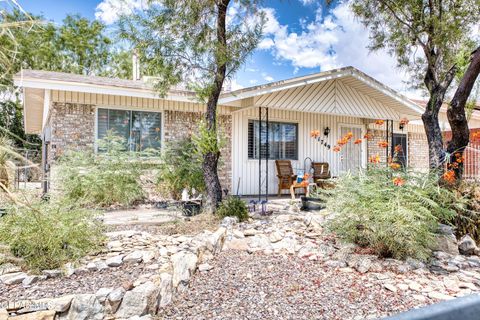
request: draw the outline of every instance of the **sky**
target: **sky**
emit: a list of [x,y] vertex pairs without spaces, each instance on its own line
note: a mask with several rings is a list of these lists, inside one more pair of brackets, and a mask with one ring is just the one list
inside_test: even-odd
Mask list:
[[[418,93],[410,91],[405,83],[409,75],[396,67],[396,60],[385,51],[370,52],[368,48],[369,38],[368,31],[354,17],[347,2],[338,2],[333,6],[328,7],[322,0],[268,0],[262,4],[267,20],[264,31],[264,37],[259,46],[237,74],[231,85],[235,88],[247,87],[347,66],[352,66],[357,68],[394,89],[410,96],[418,96]],[[42,14],[49,20],[60,23],[67,14],[79,14],[90,19],[96,19],[113,26],[119,13],[141,8],[143,0],[18,0],[25,10],[37,14]]]

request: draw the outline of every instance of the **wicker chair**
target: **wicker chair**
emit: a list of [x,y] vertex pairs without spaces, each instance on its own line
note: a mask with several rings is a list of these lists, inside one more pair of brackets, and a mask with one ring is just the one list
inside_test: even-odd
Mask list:
[[331,177],[331,173],[329,167],[329,163],[325,162],[312,162],[313,174],[313,181],[317,183],[317,185],[319,181],[321,182],[324,180],[330,179]]
[[278,188],[278,196],[282,195],[281,194],[281,191],[285,189],[290,190],[291,185],[294,183],[297,178],[297,175],[294,175],[292,165],[290,161],[288,160],[275,160],[276,170],[277,168]]

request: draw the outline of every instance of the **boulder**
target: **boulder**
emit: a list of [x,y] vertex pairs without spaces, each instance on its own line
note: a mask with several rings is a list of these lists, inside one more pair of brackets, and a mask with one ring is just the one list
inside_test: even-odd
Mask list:
[[130,291],[126,292],[121,303],[119,308],[115,314],[116,318],[128,318],[136,316],[142,316],[148,314],[154,314],[157,310],[160,290],[152,281],[148,281]]
[[8,319],[21,320],[54,320],[56,312],[52,310],[45,310],[41,311],[23,314],[13,317],[8,318]]
[[12,285],[22,283],[24,279],[25,279],[29,276],[25,273],[21,272],[18,272],[14,273],[8,273],[1,276],[0,277],[0,282],[1,282],[7,285]]
[[108,306],[108,311],[112,312],[110,313],[115,313],[117,310],[126,292],[126,291],[123,287],[119,287],[111,292],[110,293],[107,297],[106,305]]
[[190,279],[196,268],[198,259],[196,255],[189,252],[182,251],[171,256],[171,260],[173,265],[173,274],[172,283],[174,288],[177,288],[180,284],[182,287],[187,285]]
[[458,248],[461,254],[468,255],[474,255],[476,251],[478,249],[475,242],[471,237],[471,236],[467,234],[468,235],[463,236],[458,244]]
[[444,234],[439,234],[441,235],[436,235],[436,240],[432,245],[431,249],[434,251],[440,251],[445,252],[452,255],[458,255],[459,253],[458,246],[456,238],[453,234],[448,235]]
[[221,227],[220,228],[208,237],[208,242],[212,245],[213,249],[213,254],[217,254],[217,253],[221,252],[222,249],[225,241],[227,228]]
[[109,295],[113,290],[113,288],[100,288],[95,294],[98,301],[103,304],[106,300]]
[[162,273],[160,276],[160,298],[159,307],[164,307],[169,304],[172,300],[172,275],[168,273]]
[[64,319],[69,320],[100,320],[104,318],[104,308],[96,298],[95,294],[79,294],[74,297],[71,303],[68,313]]

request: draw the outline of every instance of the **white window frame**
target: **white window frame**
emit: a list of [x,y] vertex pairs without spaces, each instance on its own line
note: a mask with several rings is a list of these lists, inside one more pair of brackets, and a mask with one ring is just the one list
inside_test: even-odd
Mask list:
[[96,105],[94,115],[95,119],[94,120],[94,152],[97,153],[98,151],[98,143],[97,145],[98,137],[98,109],[123,110],[121,111],[137,111],[152,112],[159,113],[161,118],[161,146],[159,150],[163,149],[165,141],[164,137],[165,135],[165,127],[164,123],[165,119],[165,115],[163,111],[158,110],[149,108],[135,108],[124,106],[110,106]]

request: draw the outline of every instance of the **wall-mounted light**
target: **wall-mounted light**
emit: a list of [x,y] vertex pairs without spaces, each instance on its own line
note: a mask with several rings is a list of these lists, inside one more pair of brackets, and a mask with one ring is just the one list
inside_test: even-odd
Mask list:
[[328,136],[330,132],[330,128],[329,127],[325,127],[327,128],[324,128],[324,135],[328,137]]
[[409,120],[407,118],[402,118],[399,122],[399,129],[403,131],[404,128],[407,124],[408,126]]

